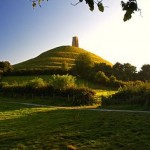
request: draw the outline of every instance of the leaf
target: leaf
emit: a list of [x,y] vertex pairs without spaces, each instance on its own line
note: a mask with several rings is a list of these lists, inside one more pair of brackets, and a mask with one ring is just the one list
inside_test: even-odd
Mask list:
[[32,7],[35,8],[36,6],[36,2],[34,0],[32,3]]
[[126,12],[124,16],[124,20],[123,18],[124,22],[130,19],[131,19],[132,16],[131,13]]
[[102,3],[100,2],[97,4],[99,11],[104,12],[104,7]]
[[86,4],[88,4],[91,11],[95,10],[94,9],[94,0],[85,0],[86,2]]

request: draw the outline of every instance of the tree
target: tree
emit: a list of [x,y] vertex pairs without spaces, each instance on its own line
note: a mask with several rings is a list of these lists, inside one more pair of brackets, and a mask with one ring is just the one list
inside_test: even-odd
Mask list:
[[95,76],[95,81],[102,84],[107,84],[109,80],[109,79],[105,74],[104,72],[100,71],[98,71]]
[[4,73],[12,71],[13,68],[12,67],[10,63],[11,62],[5,61],[0,61],[0,72],[3,72]]
[[132,64],[126,63],[122,64],[118,62],[113,66],[113,76],[114,74],[117,78],[117,79],[125,81],[130,81],[135,79],[136,71],[136,67],[131,65]]
[[123,65],[121,63],[117,62],[117,63],[113,65],[113,74],[117,79],[122,80],[123,72]]
[[91,69],[93,68],[94,64],[94,63],[90,55],[91,54],[86,53],[83,53],[79,54],[79,56],[77,58],[76,57],[74,69],[78,75],[84,77],[89,78],[90,76]]
[[150,82],[150,64],[144,64],[141,68],[141,69],[138,73],[138,75],[140,79],[141,80],[146,81],[144,80],[149,80]]
[[130,81],[135,79],[135,76],[137,72],[136,69],[137,68],[129,63],[124,63],[124,67],[123,65],[124,69],[125,79],[125,81]]
[[108,75],[108,77],[112,75],[112,67],[111,66],[106,64],[107,63],[96,63],[93,68],[93,72],[95,72],[95,73],[99,71],[103,71],[106,75],[107,77]]
[[[125,12],[123,20],[126,21],[130,19],[131,19],[132,15],[135,11],[141,11],[138,7],[137,1],[135,0],[128,0],[127,2],[121,1],[122,10],[125,11]],[[74,4],[71,5],[75,6],[80,3],[85,2],[87,4],[88,4],[90,10],[93,11],[95,7],[95,4],[100,12],[104,12],[106,6],[104,6],[103,1],[104,0],[97,0],[97,2],[94,0],[78,0],[78,2]],[[41,8],[41,3],[44,1],[49,1],[47,0],[30,0],[32,3],[33,8],[35,8],[38,4]]]

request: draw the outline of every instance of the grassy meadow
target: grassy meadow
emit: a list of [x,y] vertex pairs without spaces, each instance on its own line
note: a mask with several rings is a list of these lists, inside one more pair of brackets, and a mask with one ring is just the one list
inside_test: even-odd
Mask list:
[[54,107],[42,107],[28,106],[20,104],[12,103],[5,103],[6,99],[1,98],[4,102],[0,102],[0,149],[3,150],[51,150],[76,150],[74,149],[83,150],[117,150],[150,150],[150,144],[149,142],[150,138],[150,129],[149,131],[150,123],[150,114],[143,113],[107,112],[103,112],[91,110],[83,109],[62,108]]

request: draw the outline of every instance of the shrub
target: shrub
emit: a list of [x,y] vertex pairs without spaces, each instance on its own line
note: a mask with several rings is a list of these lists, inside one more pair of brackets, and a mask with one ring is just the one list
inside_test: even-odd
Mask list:
[[95,76],[95,81],[99,83],[106,84],[108,83],[109,79],[105,74],[104,72],[100,71],[98,71]]
[[90,89],[86,88],[77,88],[75,85],[75,77],[74,77],[70,75],[62,75],[64,76],[57,75],[53,75],[50,81],[50,84],[46,84],[41,78],[36,78],[30,81],[25,84],[20,84],[20,85],[16,83],[15,84],[9,85],[6,83],[1,83],[0,94],[5,95],[3,96],[20,97],[30,97],[32,98],[36,96],[43,97],[43,96],[50,97],[55,96],[62,97],[66,98],[67,101],[73,105],[90,105],[96,102],[95,96],[95,92]]
[[65,90],[69,88],[74,87],[76,86],[75,82],[76,78],[74,76],[70,75],[66,74],[68,75],[52,75],[52,78],[50,80],[50,85],[54,87],[54,89],[56,89]]
[[116,80],[112,81],[110,79],[109,84],[109,85],[116,88],[123,87],[129,83],[127,82],[125,82],[120,80]]
[[72,100],[72,103],[75,105],[90,105],[96,102],[95,96],[95,92],[94,91],[87,88],[79,88],[74,91],[74,95],[72,96],[74,96]]
[[115,76],[113,75],[111,75],[109,79],[111,83],[112,82],[115,82],[117,80]]
[[46,84],[42,78],[34,78],[34,79],[29,81],[26,85],[28,87],[35,88],[39,88],[47,86],[46,85]]
[[5,87],[9,85],[8,82],[0,82],[0,88],[1,88]]
[[68,97],[69,102],[74,105],[90,105],[96,103],[95,94],[96,93],[92,90],[88,88],[76,88],[72,87],[74,88],[70,88],[60,93],[63,94],[60,96],[67,97]]
[[150,107],[150,83],[134,82],[136,83],[130,83],[122,88],[119,89],[119,92],[107,98],[105,97],[102,98],[102,103],[103,105],[120,104],[137,105],[149,105]]

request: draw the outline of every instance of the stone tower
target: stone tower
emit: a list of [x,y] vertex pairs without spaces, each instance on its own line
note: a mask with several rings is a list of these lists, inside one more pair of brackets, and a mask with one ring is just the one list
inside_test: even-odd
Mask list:
[[79,47],[78,37],[76,36],[72,38],[72,46]]

